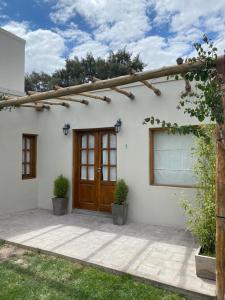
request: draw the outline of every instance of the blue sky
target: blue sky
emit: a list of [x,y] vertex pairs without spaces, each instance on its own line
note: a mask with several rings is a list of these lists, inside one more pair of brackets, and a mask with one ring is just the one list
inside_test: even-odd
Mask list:
[[219,50],[219,53],[223,53],[225,46],[225,4],[224,0],[146,0],[15,0],[0,0],[0,26],[7,30],[16,34],[26,40],[26,72],[39,71],[51,73],[55,70],[64,66],[65,58],[77,56],[84,57],[87,52],[92,52],[95,57],[100,56],[105,57],[111,50],[115,51],[126,46],[128,50],[135,54],[139,53],[147,68],[156,68],[164,65],[173,64],[178,56],[186,57],[192,54],[193,50],[192,43],[198,40],[204,33],[213,38]]

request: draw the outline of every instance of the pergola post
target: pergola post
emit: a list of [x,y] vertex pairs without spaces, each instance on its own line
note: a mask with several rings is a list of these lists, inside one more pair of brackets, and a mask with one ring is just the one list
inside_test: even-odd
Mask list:
[[[217,300],[224,300],[225,286],[225,150],[221,142],[217,140],[217,159],[216,192],[216,280],[217,296]],[[225,129],[225,126],[222,127]],[[218,131],[217,134],[218,137]]]
[[[225,288],[225,149],[224,145],[225,143],[223,135],[225,134],[225,124],[221,125],[218,125],[216,135],[217,139],[216,164],[216,217],[216,282],[217,300],[224,300]],[[225,58],[223,57],[217,60],[217,70],[221,77],[223,84],[225,81]],[[224,106],[224,98],[222,95],[221,100],[223,108]]]

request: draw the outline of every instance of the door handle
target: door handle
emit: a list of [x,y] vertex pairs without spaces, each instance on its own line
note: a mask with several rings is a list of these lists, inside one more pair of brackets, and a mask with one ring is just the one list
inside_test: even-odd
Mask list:
[[101,170],[101,168],[97,168],[98,172],[102,171]]

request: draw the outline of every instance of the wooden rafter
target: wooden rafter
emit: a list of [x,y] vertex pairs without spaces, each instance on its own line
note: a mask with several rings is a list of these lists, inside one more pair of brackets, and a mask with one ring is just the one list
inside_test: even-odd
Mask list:
[[115,78],[104,80],[97,81],[93,83],[87,83],[79,85],[64,88],[54,91],[49,91],[38,94],[36,94],[29,96],[25,96],[17,98],[10,100],[0,100],[0,109],[4,107],[14,106],[15,105],[35,102],[37,101],[51,99],[67,96],[73,94],[77,94],[85,92],[104,89],[129,84],[140,81],[172,75],[180,74],[184,74],[190,71],[198,69],[204,64],[200,61],[197,62],[191,65],[187,63],[180,65],[176,65],[143,72],[138,72],[134,74],[122,76]]
[[[103,97],[101,96],[96,95],[88,93],[78,93],[77,95],[86,97],[91,98],[98,100],[101,100],[109,103],[111,102],[111,98],[104,96]],[[55,85],[54,88],[54,89],[58,90],[63,88],[57,85]],[[72,96],[76,96],[75,93],[74,95],[70,95]]]
[[154,93],[158,96],[162,95],[161,94],[161,91],[153,86],[153,85],[146,80],[145,80],[141,81],[141,82],[150,89],[153,90]]
[[17,107],[22,108],[33,108],[38,111],[43,111],[45,109],[49,110],[50,108],[50,106],[48,105],[37,105],[33,104],[35,105],[29,104],[25,104],[21,105],[17,105]]
[[[87,105],[90,103],[86,100],[82,99],[76,99],[69,97],[60,97],[56,98],[48,99],[50,100],[63,100],[68,101],[75,102]],[[40,94],[40,92],[32,91],[28,91],[27,94],[29,95]]]
[[68,103],[64,102],[56,102],[42,101],[38,101],[35,103],[40,103],[52,106],[63,106],[67,108],[71,107],[70,106]]
[[[111,87],[111,91],[112,90],[124,95],[133,100],[134,98],[135,100],[135,97],[133,93],[127,91],[117,87]],[[93,78],[94,82],[100,81],[101,80],[95,77]]]
[[59,97],[61,98],[56,98],[56,100],[63,100],[73,102],[80,103],[86,105],[90,104],[88,103],[90,102],[84,99],[77,99],[69,97]]

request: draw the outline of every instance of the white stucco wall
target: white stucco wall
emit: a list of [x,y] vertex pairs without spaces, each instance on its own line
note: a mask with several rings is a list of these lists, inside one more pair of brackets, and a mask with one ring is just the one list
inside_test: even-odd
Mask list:
[[22,180],[22,133],[33,133],[37,134],[37,113],[28,108],[9,111],[0,111],[0,215],[17,211],[20,211],[37,207],[37,188],[38,178],[26,180]]
[[[72,134],[64,136],[62,132],[62,128],[65,123],[70,123],[72,129],[97,128],[109,127],[113,126],[118,118],[121,118],[123,123],[121,132],[117,136],[118,148],[117,152],[118,174],[118,178],[124,178],[127,182],[129,186],[129,218],[134,221],[153,224],[167,225],[181,227],[185,226],[183,214],[178,202],[180,196],[184,193],[190,198],[194,198],[194,189],[157,186],[153,186],[149,185],[149,130],[148,126],[142,124],[144,118],[153,115],[162,119],[181,124],[189,124],[190,120],[194,124],[195,120],[191,120],[181,112],[177,111],[176,107],[179,100],[180,93],[184,90],[184,82],[180,81],[171,81],[169,82],[164,79],[155,80],[155,85],[161,90],[162,96],[158,97],[146,87],[140,84],[131,85],[125,88],[135,94],[135,100],[130,100],[125,96],[114,92],[110,90],[99,91],[95,94],[109,96],[113,101],[109,104],[99,101],[88,99],[90,103],[89,106],[73,103],[69,109],[61,107],[54,107],[49,111],[38,114],[38,130],[40,133],[38,147],[38,207],[51,209],[52,186],[54,178],[58,175],[62,173],[69,178],[72,185]],[[70,191],[70,207],[71,207],[72,196]]]
[[8,32],[1,28],[0,29],[0,92],[14,94],[23,94],[24,90],[24,83],[25,49],[25,41],[22,39]]

